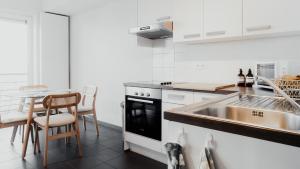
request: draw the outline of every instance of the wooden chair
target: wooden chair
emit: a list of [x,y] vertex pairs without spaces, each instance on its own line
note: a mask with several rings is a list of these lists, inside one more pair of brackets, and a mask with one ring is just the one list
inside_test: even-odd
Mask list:
[[[48,90],[48,86],[46,85],[41,84],[39,85],[35,85],[21,86],[19,89],[20,92],[40,91],[47,90]],[[43,101],[36,101],[33,111],[33,112],[38,113],[43,113],[47,110],[43,107],[42,102]],[[29,108],[29,104],[28,102],[27,104],[25,99],[21,99],[19,105],[18,111],[21,112],[26,112]],[[18,127],[22,126],[22,143],[24,139],[24,125],[17,125],[19,126],[14,126],[13,132],[11,138],[11,144],[13,144],[15,139],[18,128]]]
[[[13,111],[11,112],[1,113],[0,118],[0,128],[5,128],[12,127],[16,128],[18,126],[25,126],[23,125],[27,124],[28,116],[28,114],[24,112],[17,111]],[[36,117],[36,115],[33,115],[33,117]],[[33,134],[32,136],[32,141],[33,139]],[[32,127],[29,129],[32,130]]]
[[16,111],[14,112],[8,112],[4,114],[1,114],[0,117],[0,128],[4,128],[13,127],[20,125],[25,125],[27,123],[27,119],[28,117],[26,113]]
[[[21,88],[19,90],[23,92],[28,92],[33,91],[35,92],[48,90],[48,86],[43,84],[39,84],[41,85],[32,85],[19,87]],[[42,100],[38,100],[36,102],[35,101],[34,112],[39,113],[39,112],[43,113],[47,110],[43,107]],[[25,107],[26,109],[27,105],[25,102]]]
[[[77,144],[79,151],[80,158],[82,155],[80,140],[80,133],[78,125],[78,120],[77,107],[80,101],[81,97],[80,93],[72,93],[70,94],[54,95],[50,95],[44,98],[43,103],[44,108],[47,109],[46,116],[38,117],[34,118],[36,135],[35,144],[34,150],[39,149],[39,137],[38,130],[40,127],[43,131],[44,129],[45,143],[44,159],[43,164],[45,168],[47,166],[48,158],[48,142],[54,140],[76,136]],[[49,135],[49,129],[56,127],[62,127],[64,126],[71,126],[71,129],[64,132],[62,131],[54,135]],[[68,109],[69,113],[63,113],[59,114],[51,115],[51,110],[57,110],[59,109]]]
[[83,89],[82,93],[81,93],[83,97],[82,100],[81,104],[78,107],[78,115],[83,117],[84,130],[85,129],[86,131],[86,115],[93,115],[94,124],[96,128],[97,136],[99,136],[99,128],[97,120],[96,109],[96,98],[98,89],[97,86],[85,86]]

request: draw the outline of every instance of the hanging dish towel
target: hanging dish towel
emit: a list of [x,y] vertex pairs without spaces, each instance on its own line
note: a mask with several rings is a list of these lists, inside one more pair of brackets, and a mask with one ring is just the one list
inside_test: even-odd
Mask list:
[[185,164],[182,151],[182,146],[180,144],[176,143],[166,143],[165,146],[167,154],[169,161],[169,165],[171,165],[172,169],[184,169]]
[[211,152],[209,148],[205,147],[203,151],[202,152],[200,160],[200,168],[198,169],[215,169],[215,167]]

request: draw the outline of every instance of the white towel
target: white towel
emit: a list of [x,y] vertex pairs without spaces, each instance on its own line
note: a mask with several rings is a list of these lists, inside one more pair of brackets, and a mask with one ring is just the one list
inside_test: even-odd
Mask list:
[[200,162],[200,166],[199,169],[215,169],[214,163],[211,152],[210,153],[210,149],[205,147],[201,154]]
[[183,156],[182,147],[177,143],[167,143],[165,146],[167,154],[167,156],[169,160],[169,164],[172,169],[183,169],[185,166],[185,164]]
[[211,169],[209,165],[209,162],[207,158],[205,149],[204,149],[201,154],[200,162],[200,166],[199,169]]

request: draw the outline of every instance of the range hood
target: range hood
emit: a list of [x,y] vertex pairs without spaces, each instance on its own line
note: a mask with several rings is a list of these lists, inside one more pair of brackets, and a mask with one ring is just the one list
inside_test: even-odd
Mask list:
[[168,38],[173,36],[173,22],[171,21],[166,21],[164,22],[160,22],[158,23],[145,26],[138,27],[132,28],[129,31],[130,34],[135,34],[135,35],[150,39],[159,39]]

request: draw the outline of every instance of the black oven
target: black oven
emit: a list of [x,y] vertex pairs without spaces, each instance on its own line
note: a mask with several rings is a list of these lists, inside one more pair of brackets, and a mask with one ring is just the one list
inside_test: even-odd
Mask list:
[[161,141],[161,129],[162,131],[161,122],[162,118],[161,109],[162,105],[161,100],[161,90],[155,92],[157,93],[145,92],[133,92],[127,91],[125,105],[125,131],[133,133],[143,136],[160,141]]

